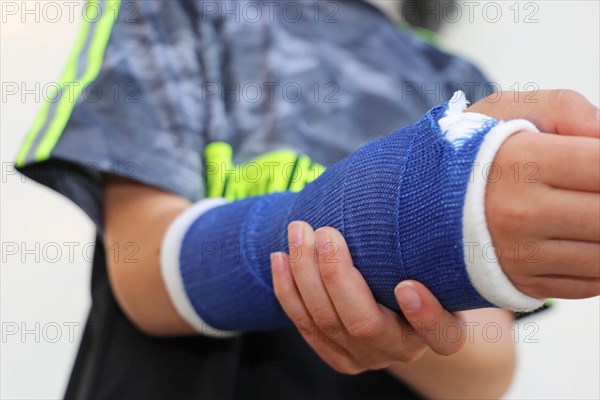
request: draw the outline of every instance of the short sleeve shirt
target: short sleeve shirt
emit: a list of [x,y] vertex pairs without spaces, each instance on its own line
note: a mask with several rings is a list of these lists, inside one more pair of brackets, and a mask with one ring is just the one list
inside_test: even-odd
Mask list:
[[494,90],[478,69],[462,58],[447,54],[409,32],[400,30],[372,5],[359,1],[312,1],[90,0],[72,53],[52,100],[42,107],[16,160],[20,171],[66,195],[86,212],[99,228],[92,277],[92,308],[67,392],[66,398],[335,399],[394,399],[419,397],[406,385],[382,371],[352,376],[340,375],[320,360],[294,329],[244,335],[227,341],[200,337],[161,339],[141,334],[122,313],[110,288],[102,247],[102,174],[118,175],[198,201],[207,197],[204,152],[209,143],[224,142],[231,148],[233,162],[242,163],[274,150],[291,150],[325,166],[335,163],[366,143],[417,120],[426,110],[450,97],[455,90],[464,90],[473,102]]

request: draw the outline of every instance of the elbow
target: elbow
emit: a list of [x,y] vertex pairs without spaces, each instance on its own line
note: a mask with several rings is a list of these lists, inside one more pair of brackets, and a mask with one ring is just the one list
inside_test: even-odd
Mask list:
[[124,301],[117,299],[118,302],[125,315],[135,328],[144,335],[155,338],[168,338],[177,335],[169,331],[168,327],[163,325],[158,321],[154,320],[146,315],[144,312],[130,305],[126,305]]
[[109,266],[109,278],[112,291],[117,303],[124,314],[131,323],[141,332],[146,335],[154,337],[159,337],[164,335],[164,329],[152,315],[152,314],[144,302],[144,295],[138,290],[132,284],[125,274],[114,271]]
[[140,314],[132,313],[125,312],[126,315],[130,322],[135,326],[138,331],[147,336],[155,338],[166,338],[171,337],[177,335],[170,334],[168,328],[156,324],[143,318]]
[[108,272],[111,289],[120,308],[132,324],[142,333],[148,336],[159,338],[190,335],[196,332],[181,318],[172,304],[162,280],[159,270],[152,270],[151,266],[134,264],[126,265],[107,262]]

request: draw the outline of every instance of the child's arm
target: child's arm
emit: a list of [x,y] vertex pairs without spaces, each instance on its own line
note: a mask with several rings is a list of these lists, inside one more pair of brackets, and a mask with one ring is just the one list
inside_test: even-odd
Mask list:
[[[148,219],[148,210],[142,205],[154,203],[155,202],[143,199],[144,196],[137,192],[142,192],[145,190],[132,184],[121,184],[121,189],[126,190],[133,190],[137,193],[133,197],[125,195],[120,197],[121,201],[115,202],[111,200],[111,194],[114,190],[109,185],[107,188],[107,220],[106,227],[107,237],[113,238],[108,242],[115,241],[128,241],[135,240],[135,236],[140,236],[140,230],[144,235],[148,235],[147,230],[161,231],[152,237],[156,240],[164,230],[174,216],[179,212],[169,207],[171,212],[166,214],[159,209],[164,206],[162,200],[155,201],[157,204],[151,207],[150,215],[157,215]],[[129,289],[132,285],[128,284],[121,285],[117,283],[116,286],[122,286],[123,290],[116,290],[117,294],[121,299],[130,304],[130,306],[125,305],[124,307],[139,325],[144,326],[142,319],[147,319],[148,315],[155,316],[154,320],[150,322],[147,330],[165,334],[176,333],[177,329],[173,332],[173,327],[166,327],[161,324],[161,318],[154,314],[154,311],[164,309],[160,307],[151,307],[144,312],[140,312],[139,307],[145,307],[145,304],[152,304],[148,300],[136,300],[136,296],[143,296],[145,291],[137,291]],[[504,197],[497,203],[509,208],[511,204],[520,207],[524,204],[528,204],[532,211],[537,211],[542,207],[547,207],[549,212],[548,217],[552,218],[564,215],[567,210],[572,214],[587,213],[588,216],[595,217],[594,211],[598,208],[593,208],[594,204],[589,204],[583,207],[580,205],[588,202],[579,202],[580,206],[573,212],[573,207],[563,203],[555,204],[532,204],[522,200],[518,196],[519,194],[496,192],[497,196]],[[137,240],[140,244],[140,252],[148,251],[150,252],[144,263],[144,270],[138,271],[144,274],[133,273],[132,278],[136,278],[134,286],[144,286],[143,280],[146,279],[143,275],[153,268],[158,268],[158,262],[157,258],[160,246],[160,242],[151,243],[145,240]],[[245,294],[237,290],[232,293],[227,293],[227,286],[222,286],[219,288],[214,283],[201,280],[197,281],[191,280],[192,287],[197,288],[199,283],[201,290],[212,290],[211,296],[214,301],[230,301],[231,298],[238,299]],[[565,153],[578,156],[587,152],[593,147],[587,141],[596,139],[571,139],[575,145]],[[231,218],[231,214],[225,213],[222,219],[209,222],[196,227],[202,230],[211,230],[210,224],[216,224],[214,230],[223,230],[222,222],[219,226],[219,221],[225,221]],[[118,280],[117,276],[125,277],[134,269],[126,265],[117,267],[118,262],[110,268],[116,272],[110,274]],[[595,255],[596,248],[592,246],[584,256],[583,262],[584,270],[593,272],[594,267],[593,262],[587,262],[588,257],[591,261]],[[576,173],[582,176],[590,176],[589,170],[594,170],[593,166],[598,164],[598,160],[594,160],[595,153],[591,153],[589,162],[579,167],[585,169]],[[245,314],[235,314],[236,310],[231,310],[234,314],[252,322],[256,323],[258,328],[269,328],[263,324],[273,321],[257,320],[253,320],[251,311]],[[561,160],[547,159],[549,167],[557,167],[556,170],[560,171],[563,164]],[[233,274],[230,284],[243,286],[254,283],[242,280],[236,281]],[[234,326],[238,321],[233,320],[222,313],[216,317],[224,317],[224,324],[232,324],[228,326]],[[586,284],[583,281],[579,286],[575,287],[572,286],[570,290],[576,296],[581,296],[581,286]],[[247,301],[243,306],[250,306],[249,310],[255,310],[256,306],[262,307],[266,304],[259,301],[257,305]],[[208,243],[219,243],[219,238],[210,238],[206,236],[202,239]],[[517,143],[528,135],[517,135],[509,140]],[[229,268],[234,267],[228,263],[218,266],[223,271],[227,272]],[[530,223],[546,226],[548,221],[539,221],[531,220]],[[217,208],[215,210],[221,208],[225,210],[229,207],[235,207],[231,209],[235,211],[239,204],[234,204]],[[162,196],[169,196],[171,195],[158,194],[161,192],[154,190],[149,191],[158,198]],[[153,279],[159,279],[159,273],[155,269],[152,275]],[[320,202],[316,207],[327,206],[326,202]],[[538,269],[547,266],[541,263],[535,266]],[[249,298],[252,302],[257,299],[252,293]],[[593,228],[585,234],[594,235]],[[351,230],[345,234],[347,237],[353,235]],[[151,287],[162,286],[162,282],[161,285],[154,284],[146,286]],[[396,282],[383,282],[393,286]],[[197,256],[203,256],[208,254],[197,253]],[[509,155],[509,160],[513,156],[519,156],[518,154],[514,155]],[[198,241],[192,241],[193,244],[198,245]],[[505,245],[509,246],[513,243],[506,242]],[[494,227],[490,225],[490,230],[494,231]],[[210,310],[219,313],[219,309]],[[570,167],[569,174],[574,173]],[[128,235],[123,236],[123,232],[127,232]],[[592,293],[588,292],[584,295],[592,295]],[[513,146],[517,149],[522,148],[519,146]],[[537,187],[545,186],[542,184],[538,184]],[[271,211],[280,211],[280,209],[275,209]],[[572,228],[564,226],[566,230]],[[278,250],[285,250],[274,248],[273,251]],[[184,206],[179,209],[179,211],[183,210]],[[201,264],[196,266],[201,269]],[[267,265],[266,271],[270,272]],[[529,281],[536,280],[532,277]],[[124,203],[130,203],[127,207]],[[430,266],[430,268],[436,268],[436,266]],[[246,247],[241,250],[248,250]],[[281,324],[282,321],[275,321]],[[180,293],[185,296],[185,292]],[[265,300],[272,301],[270,298]],[[266,218],[269,215],[267,211]],[[267,256],[267,263],[268,265],[268,254]],[[577,274],[582,271],[576,271]],[[587,287],[590,286],[588,281]],[[538,136],[544,137],[542,134]],[[593,224],[588,225],[593,227]],[[378,251],[382,249],[375,249]],[[515,159],[520,160],[518,157]],[[589,178],[593,179],[593,176]]]

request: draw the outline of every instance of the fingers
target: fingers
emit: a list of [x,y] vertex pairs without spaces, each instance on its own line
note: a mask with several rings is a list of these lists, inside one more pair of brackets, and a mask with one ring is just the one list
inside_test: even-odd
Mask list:
[[553,91],[543,91],[541,103],[546,98],[549,104],[548,113],[551,116],[546,123],[541,125],[548,126],[548,129],[543,129],[543,131],[556,133],[573,136],[587,136],[596,138],[600,137],[600,113],[597,107],[588,101],[583,95],[571,90],[555,90]]
[[600,269],[600,245],[596,243],[588,243],[563,240],[549,240],[540,242],[540,244],[530,243],[524,246],[516,243],[509,249],[502,251],[501,263],[504,267],[514,263],[519,270],[524,270],[527,274],[511,274],[510,279],[517,289],[530,296],[537,298],[547,298],[551,297],[573,299],[593,297],[599,295]]
[[[437,353],[443,355],[453,354],[461,348],[464,342],[461,325],[457,323],[458,319],[443,309],[433,295],[422,284],[416,284],[418,298],[422,300],[412,308],[406,304],[403,310],[413,329],[409,329],[404,321],[395,313],[377,304],[365,280],[354,266],[344,238],[339,231],[327,227],[316,230],[316,238],[319,245],[319,256],[321,276],[338,314],[344,325],[351,335],[381,348],[396,359],[410,361],[422,355],[428,345]],[[436,332],[428,332],[436,325],[443,330],[453,330],[458,336],[448,342],[440,330]],[[335,255],[326,255],[327,244],[335,251]]]
[[273,283],[275,294],[284,311],[297,328],[305,340],[324,361],[339,372],[349,374],[356,374],[366,369],[361,365],[341,346],[325,336],[322,331],[318,330],[304,304],[293,278],[289,262],[289,256],[284,253],[274,253],[271,259],[273,279]]
[[[294,281],[310,317],[318,329],[344,348],[361,364],[370,369],[383,369],[393,361],[384,355],[381,348],[371,346],[364,341],[353,339],[360,339],[353,336],[353,332],[341,321],[334,304],[328,294],[319,272],[319,264],[317,246],[314,233],[311,226],[304,222],[296,221],[290,224],[288,229],[290,245],[295,242],[298,247],[298,256],[290,258],[290,265]],[[364,293],[352,293],[351,295],[361,301],[365,302]],[[364,283],[362,276],[358,275],[359,280]],[[372,298],[370,291],[366,293]]]
[[358,270],[354,267],[348,247],[341,233],[333,228],[325,227],[317,230],[315,234],[319,249],[319,264],[320,274],[326,289],[344,326],[350,337],[369,344],[374,347],[380,349],[394,359],[406,362],[411,361],[422,355],[425,349],[424,343],[402,319],[399,315],[379,305],[376,301],[366,282]]
[[534,154],[530,154],[530,160],[524,160],[521,164],[521,180],[527,182],[534,182],[538,180],[554,187],[563,189],[594,192],[600,192],[600,143],[597,139],[578,137],[565,137],[553,135],[532,135],[528,137],[534,142],[532,148],[536,149]]
[[353,336],[374,338],[382,335],[384,326],[376,320],[381,316],[381,311],[364,279],[358,270],[354,267],[344,239],[339,232],[331,228],[319,228],[316,233],[316,237],[319,248],[319,267],[320,275],[340,317],[344,325]]
[[[524,132],[516,134],[505,142],[495,159],[500,167],[496,174],[497,179],[490,181],[487,188],[488,216],[493,223],[508,228],[506,232],[511,234],[504,238],[512,242],[517,237],[529,233],[540,238],[577,240],[596,242],[600,241],[600,145],[599,139],[534,134]],[[508,220],[512,226],[505,225]]]
[[444,309],[438,301],[428,289],[420,283],[415,281],[404,281],[397,285],[395,292],[396,297],[404,315],[413,328],[428,345],[432,350],[441,355],[448,355],[453,354],[460,350],[464,344],[466,336],[464,331],[464,327],[461,320]]
[[521,118],[529,120],[537,126],[540,131],[572,136],[584,136],[600,138],[600,117],[598,108],[591,103],[583,95],[571,90],[543,90],[532,92],[503,92],[495,93],[470,107],[467,111],[482,113],[498,119],[504,120]]
[[595,193],[577,192],[554,189],[547,191],[546,195],[537,199],[537,203],[539,211],[535,217],[546,223],[537,224],[541,230],[540,232],[546,239],[561,239],[596,243],[600,243],[600,195]]
[[[442,355],[452,354],[460,349],[464,341],[461,326],[453,315],[446,312],[437,301],[422,285],[417,287],[421,302],[417,310],[406,309],[414,328],[398,314],[378,304],[363,277],[354,266],[347,244],[341,234],[333,228],[320,228],[315,233],[307,223],[293,221],[288,230],[290,249],[295,249],[295,255],[286,260],[284,253],[276,253],[272,255],[273,282],[275,294],[285,312],[299,330],[303,337],[322,359],[339,372],[354,374],[370,369],[382,369],[397,361],[409,362],[419,358],[429,346],[435,351]],[[436,326],[436,318],[440,330],[431,336],[431,329]],[[333,331],[327,332],[326,327],[334,327]]]
[[509,257],[514,259],[515,262],[520,261],[524,263],[524,267],[531,266],[532,270],[535,269],[534,275],[542,276],[547,275],[566,275],[578,278],[600,278],[600,245],[596,243],[589,243],[564,240],[550,240],[542,242],[538,245],[533,243],[529,246],[520,246],[517,253],[515,245],[510,252]]
[[584,299],[594,297],[600,295],[600,279],[596,278],[580,278],[562,275],[546,275],[544,276],[535,276],[528,280],[526,287],[518,287],[522,292],[534,297],[540,298]]
[[319,328],[341,326],[342,324],[328,295],[320,276],[314,234],[313,230],[306,222],[296,221],[290,224],[288,230],[288,237],[290,245],[295,244],[298,251],[296,256],[291,257],[290,264],[294,280],[306,307],[313,320]]
[[532,184],[543,183],[552,187],[570,190],[585,191],[599,193],[600,187],[600,140],[592,138],[573,137],[525,132],[519,132],[508,138],[494,160],[496,166],[488,183],[492,185],[505,180],[518,184]]

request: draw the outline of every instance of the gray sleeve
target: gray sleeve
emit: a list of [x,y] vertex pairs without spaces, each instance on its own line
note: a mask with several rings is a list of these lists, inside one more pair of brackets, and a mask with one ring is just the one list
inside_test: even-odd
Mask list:
[[40,112],[27,136],[16,163],[21,172],[59,191],[81,206],[96,223],[100,222],[102,174],[111,174],[131,179],[178,194],[193,201],[199,200],[204,194],[202,156],[204,127],[207,119],[201,93],[203,70],[197,46],[195,21],[180,2],[148,2],[144,1],[122,2],[118,15],[112,7],[120,2],[104,0],[98,2],[103,11],[95,21],[83,21],[73,51],[60,82]]

